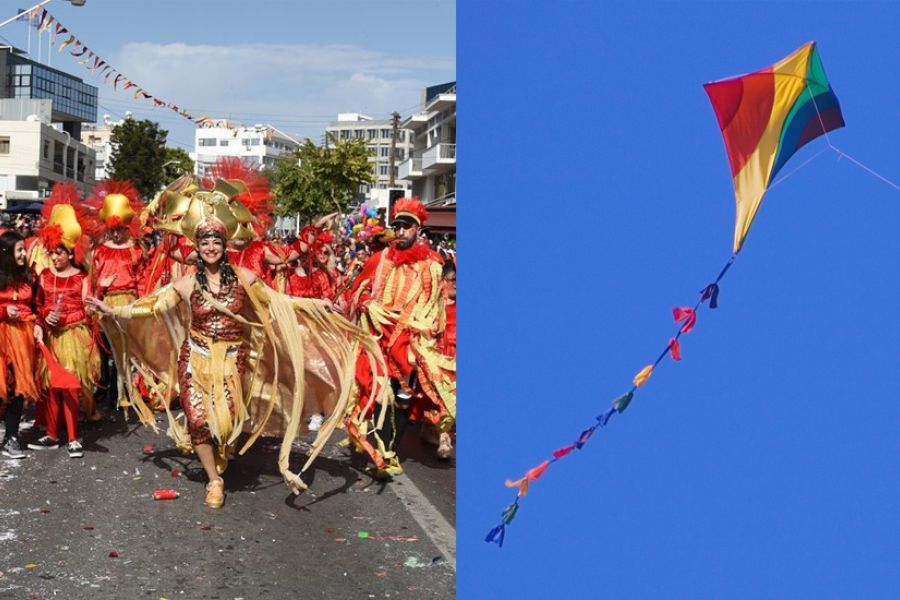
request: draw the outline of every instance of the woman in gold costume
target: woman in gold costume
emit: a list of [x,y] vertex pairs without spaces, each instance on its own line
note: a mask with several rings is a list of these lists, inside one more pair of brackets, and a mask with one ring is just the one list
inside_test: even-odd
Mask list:
[[[90,303],[105,316],[100,321],[108,337],[128,343],[115,343],[120,379],[142,421],[155,427],[154,415],[123,373],[138,371],[169,415],[169,433],[182,450],[195,450],[209,478],[205,503],[212,508],[221,507],[225,498],[222,473],[242,431],[250,433],[240,452],[244,452],[260,435],[282,435],[278,464],[286,483],[296,494],[306,487],[298,475],[290,471],[288,463],[292,442],[305,426],[304,405],[325,406],[326,420],[316,437],[302,473],[319,452],[347,410],[353,394],[355,355],[360,349],[368,359],[373,373],[385,373],[384,363],[374,339],[317,300],[287,297],[271,290],[246,269],[228,264],[225,242],[245,234],[253,217],[235,197],[242,191],[238,181],[217,180],[212,190],[206,190],[183,179],[164,198],[165,229],[186,235],[198,250],[199,270],[126,307],[110,307],[91,297]],[[184,415],[174,414],[169,400],[178,395]],[[384,393],[382,385],[373,394]]]

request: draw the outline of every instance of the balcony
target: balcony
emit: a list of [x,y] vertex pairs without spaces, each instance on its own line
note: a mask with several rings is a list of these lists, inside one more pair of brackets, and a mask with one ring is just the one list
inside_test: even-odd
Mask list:
[[399,126],[402,129],[406,129],[414,131],[423,128],[427,125],[429,118],[429,113],[416,113],[402,121]]
[[422,158],[412,158],[400,163],[398,170],[398,179],[405,179],[409,180],[423,177],[422,166]]
[[456,143],[437,143],[430,147],[423,153],[422,160],[422,169],[424,174],[434,174],[448,171],[456,167]]

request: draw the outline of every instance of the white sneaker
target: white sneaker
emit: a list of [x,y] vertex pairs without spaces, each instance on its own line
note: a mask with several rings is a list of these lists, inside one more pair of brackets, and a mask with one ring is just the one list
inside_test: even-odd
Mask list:
[[309,430],[315,432],[319,431],[324,421],[324,416],[321,414],[315,414],[310,417],[308,427]]
[[0,454],[13,459],[21,459],[26,457],[26,455],[21,448],[18,439],[15,437],[9,437],[0,448]]
[[59,448],[59,441],[45,435],[36,441],[28,444],[28,448],[33,450],[54,449]]
[[72,441],[67,444],[67,448],[68,454],[70,458],[79,458],[84,456],[83,448],[80,443],[76,440],[77,441]]

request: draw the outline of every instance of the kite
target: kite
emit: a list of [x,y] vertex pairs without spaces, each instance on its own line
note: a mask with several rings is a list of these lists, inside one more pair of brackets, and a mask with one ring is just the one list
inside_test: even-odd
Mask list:
[[737,208],[733,252],[739,252],[768,187],[777,174],[798,149],[824,133],[845,126],[839,104],[826,77],[815,43],[811,41],[773,66],[749,74],[705,84],[705,89],[713,106],[724,140],[733,178]]
[[[637,390],[645,384],[660,362],[667,356],[680,361],[682,350],[679,338],[693,329],[697,321],[697,312],[705,302],[713,310],[718,306],[719,283],[737,257],[767,190],[772,187],[775,177],[797,150],[817,138],[845,125],[839,103],[827,79],[814,42],[810,42],[770,67],[745,75],[709,83],[704,86],[712,104],[724,141],[733,179],[737,209],[732,255],[715,280],[703,288],[695,306],[673,307],[673,317],[679,329],[654,362],[644,367],[634,376],[631,389],[613,401],[611,407],[596,417],[596,422],[582,432],[574,442],[554,451],[551,457],[529,470],[519,480],[506,480],[506,486],[518,490],[515,499],[501,514],[501,522],[489,531],[485,539],[502,547],[507,528],[518,512],[520,499],[526,495],[530,484],[537,481],[552,464],[584,446],[597,429],[606,426],[612,417],[625,411],[632,401]],[[829,140],[828,147],[871,171],[833,146]],[[897,186],[876,173],[890,185]]]

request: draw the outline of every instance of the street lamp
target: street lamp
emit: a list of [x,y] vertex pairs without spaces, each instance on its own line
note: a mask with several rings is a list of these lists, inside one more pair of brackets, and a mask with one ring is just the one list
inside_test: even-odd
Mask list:
[[[24,15],[28,14],[44,5],[48,4],[52,0],[44,0],[26,10],[20,10],[20,12],[14,16],[1,23],[0,24],[0,28],[10,23],[19,19]],[[80,7],[85,5],[86,0],[66,0],[74,6]]]

